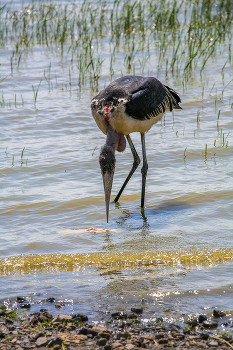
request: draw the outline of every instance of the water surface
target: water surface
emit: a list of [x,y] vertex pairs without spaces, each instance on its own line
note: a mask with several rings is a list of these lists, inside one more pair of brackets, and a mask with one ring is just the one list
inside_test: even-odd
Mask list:
[[[1,158],[0,189],[0,301],[15,300],[16,296],[28,297],[36,309],[42,300],[52,297],[65,302],[66,308],[64,312],[83,311],[92,319],[101,319],[105,312],[113,310],[129,311],[132,306],[144,305],[145,312],[154,311],[154,315],[177,319],[198,313],[212,314],[212,308],[220,308],[232,315],[233,309],[232,289],[233,261],[233,185],[233,165],[232,156],[233,144],[232,81],[232,64],[228,63],[224,69],[224,80],[222,74],[228,51],[221,46],[215,58],[209,60],[201,77],[198,66],[184,88],[181,83],[172,76],[166,77],[164,68],[158,74],[156,66],[151,64],[156,55],[152,51],[148,65],[148,74],[156,77],[180,93],[183,109],[170,113],[146,134],[147,155],[149,167],[146,190],[146,206],[144,215],[140,209],[141,174],[139,167],[121,197],[119,203],[110,205],[110,223],[106,224],[103,186],[98,162],[99,152],[105,141],[105,137],[95,124],[90,111],[90,100],[96,93],[88,84],[79,91],[76,66],[49,51],[46,47],[35,46],[20,63],[19,70],[15,67],[12,75],[10,60],[13,45],[8,44],[1,52],[1,88],[4,104],[0,110],[0,154]],[[112,195],[113,200],[130,169],[133,161],[129,146],[124,153],[118,153]],[[108,66],[110,55],[107,39],[103,49],[105,60],[99,82],[99,89],[104,88],[110,81]],[[121,53],[114,63],[115,79],[127,73]],[[131,137],[141,157],[140,134],[134,133]],[[51,88],[43,75],[49,68],[51,76]],[[139,64],[135,66],[135,74],[143,74]],[[36,104],[32,86],[38,90]],[[85,231],[92,226],[103,231]],[[46,307],[53,312],[57,312],[53,304]],[[72,71],[71,85],[69,74],[70,67]]]

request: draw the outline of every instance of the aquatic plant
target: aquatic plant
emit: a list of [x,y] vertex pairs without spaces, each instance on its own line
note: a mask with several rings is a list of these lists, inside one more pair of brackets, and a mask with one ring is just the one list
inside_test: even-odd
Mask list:
[[[97,89],[103,63],[106,58],[105,52],[110,51],[109,68],[109,74],[112,80],[115,73],[114,68],[114,62],[118,53],[122,53],[123,63],[127,73],[144,73],[146,66],[154,66],[158,72],[165,68],[166,76],[170,74],[178,79],[184,85],[190,78],[198,65],[201,75],[209,59],[213,57],[223,45],[228,47],[228,57],[222,69],[223,78],[226,64],[232,62],[232,54],[231,50],[233,14],[231,10],[232,0],[212,0],[192,1],[186,0],[180,3],[175,0],[158,1],[148,0],[116,0],[112,2],[87,0],[83,0],[82,4],[69,2],[63,5],[53,2],[33,1],[19,11],[14,9],[12,3],[6,4],[0,8],[0,49],[4,50],[7,45],[12,45],[12,54],[10,60],[11,74],[14,74],[14,67],[19,68],[23,57],[27,56],[33,48],[39,45],[64,59],[69,60],[71,65],[75,65],[78,71],[80,89],[89,81],[91,88]],[[51,86],[49,76],[51,72],[47,71],[47,80],[50,90]],[[222,96],[225,89],[228,84],[222,90]]]
[[36,90],[35,89],[33,85],[32,86],[33,91],[34,95],[34,104],[36,108],[36,106],[37,98],[40,85],[41,85],[42,79],[41,79],[38,86]]

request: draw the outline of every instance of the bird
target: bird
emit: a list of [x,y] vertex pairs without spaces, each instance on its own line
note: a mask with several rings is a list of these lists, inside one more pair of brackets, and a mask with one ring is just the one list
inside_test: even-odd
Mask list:
[[123,152],[126,147],[126,138],[130,147],[134,159],[132,167],[120,190],[113,202],[117,202],[130,179],[140,163],[140,159],[129,134],[140,131],[141,137],[143,164],[141,169],[142,177],[141,204],[141,210],[144,210],[146,177],[148,169],[148,165],[146,156],[145,133],[156,123],[161,120],[166,110],[183,109],[179,104],[181,100],[177,92],[161,82],[155,77],[147,77],[131,75],[127,75],[117,79],[112,82],[104,89],[97,94],[91,101],[91,110],[95,121],[100,130],[107,136],[106,141],[100,152],[99,160],[103,181],[105,196],[107,224],[108,223],[110,198],[116,161],[115,155],[115,151]]

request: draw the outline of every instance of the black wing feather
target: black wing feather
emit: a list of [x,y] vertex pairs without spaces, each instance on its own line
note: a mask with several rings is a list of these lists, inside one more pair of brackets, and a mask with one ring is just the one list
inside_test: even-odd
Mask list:
[[153,77],[146,78],[139,76],[126,76],[116,80],[110,84],[95,97],[92,101],[92,108],[101,108],[106,105],[110,105],[117,106],[118,104],[123,102],[125,105],[125,110],[127,114],[135,119],[142,120],[151,119],[149,118],[155,117],[161,113],[164,113],[167,107],[170,107],[170,111],[174,108],[182,108],[179,106],[180,98],[176,92],[163,84],[157,79]]

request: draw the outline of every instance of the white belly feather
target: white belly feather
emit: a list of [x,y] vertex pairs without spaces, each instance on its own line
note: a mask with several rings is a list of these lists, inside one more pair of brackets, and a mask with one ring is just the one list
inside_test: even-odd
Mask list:
[[[128,115],[125,111],[125,107],[123,104],[119,104],[113,111],[109,113],[109,123],[115,131],[124,135],[128,135],[133,132],[137,132],[144,133],[148,131],[153,125],[162,119],[164,113],[160,113],[160,114],[147,120],[141,120],[135,119]],[[92,109],[92,113],[95,120],[98,126],[103,133],[107,135],[107,124],[105,118],[105,110],[100,110]]]

